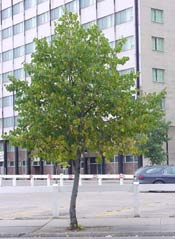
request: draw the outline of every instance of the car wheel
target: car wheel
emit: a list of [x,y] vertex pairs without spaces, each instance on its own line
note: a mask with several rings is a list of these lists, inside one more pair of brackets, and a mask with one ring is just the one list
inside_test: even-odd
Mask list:
[[155,184],[164,184],[164,182],[160,180],[158,180],[153,183]]

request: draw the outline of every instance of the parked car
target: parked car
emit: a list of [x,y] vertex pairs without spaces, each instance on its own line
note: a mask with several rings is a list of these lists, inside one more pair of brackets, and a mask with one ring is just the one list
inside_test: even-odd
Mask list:
[[141,184],[152,184],[169,183],[175,183],[175,166],[160,165],[156,165],[154,166],[147,166],[140,168],[135,172],[134,177],[134,181],[138,182]]

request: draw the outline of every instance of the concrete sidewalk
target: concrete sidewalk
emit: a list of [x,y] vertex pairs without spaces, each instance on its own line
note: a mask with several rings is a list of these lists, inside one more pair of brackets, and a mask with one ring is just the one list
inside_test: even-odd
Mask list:
[[150,236],[148,237],[157,236],[175,236],[175,218],[115,218],[111,217],[107,218],[79,218],[79,224],[85,227],[83,230],[75,232],[68,230],[69,222],[69,218],[61,218],[54,219],[31,219],[9,220],[0,220],[0,238],[9,238],[13,237],[28,238],[32,237],[37,238],[45,238],[54,237],[58,238],[71,237],[78,238],[89,237],[87,238],[96,237],[123,237]]

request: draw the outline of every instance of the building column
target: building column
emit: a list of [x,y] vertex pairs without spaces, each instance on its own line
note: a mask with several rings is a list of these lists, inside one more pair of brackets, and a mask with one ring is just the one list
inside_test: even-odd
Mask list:
[[88,158],[85,157],[84,160],[84,174],[88,174]]
[[124,172],[123,163],[124,165],[123,159],[124,161],[124,156],[119,154],[118,157],[118,172],[119,174],[123,174]]
[[4,140],[3,142],[4,156],[4,174],[7,175],[8,173],[8,168],[7,155],[7,140]]
[[102,164],[101,162],[102,168],[102,172],[100,173],[105,174],[106,172],[106,167],[105,156],[102,156]]
[[141,155],[139,156],[138,157],[138,168],[142,167],[143,165],[143,156]]
[[19,173],[19,150],[18,149],[20,148],[16,147],[15,148],[15,174],[18,175]]
[[31,160],[30,153],[32,152],[28,151],[27,152],[27,175],[31,175]]
[[44,163],[42,158],[40,158],[40,166],[39,171],[40,175],[43,175],[44,173]]
[[73,174],[73,165],[74,161],[73,160],[69,160],[68,174],[70,175]]

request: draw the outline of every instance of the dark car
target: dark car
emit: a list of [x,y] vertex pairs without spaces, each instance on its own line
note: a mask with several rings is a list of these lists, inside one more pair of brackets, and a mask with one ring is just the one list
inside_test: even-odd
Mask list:
[[175,183],[175,166],[156,165],[154,166],[147,166],[140,168],[135,172],[134,177],[134,181],[138,182],[141,184],[150,184],[171,183]]

